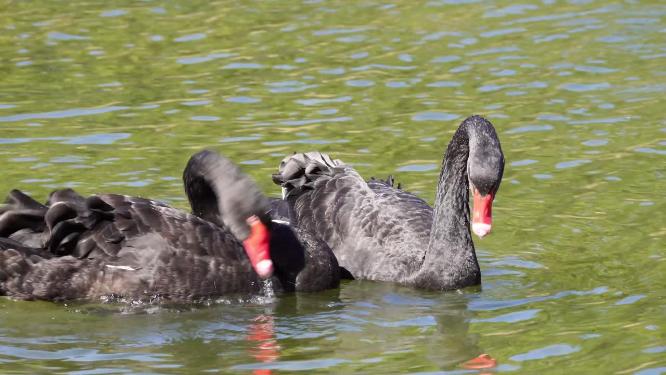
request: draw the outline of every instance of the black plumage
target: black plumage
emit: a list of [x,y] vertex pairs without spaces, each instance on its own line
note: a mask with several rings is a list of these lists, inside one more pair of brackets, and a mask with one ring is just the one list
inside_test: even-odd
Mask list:
[[261,292],[264,284],[252,267],[242,243],[249,233],[247,218],[255,214],[269,229],[271,257],[275,270],[271,278],[275,291],[313,291],[337,287],[339,280],[339,267],[333,253],[325,243],[304,230],[272,222],[268,214],[268,201],[251,180],[230,161],[211,151],[202,151],[191,158],[184,173],[185,188],[193,210],[191,214],[154,200],[113,194],[95,195],[85,198],[68,189],[53,192],[44,206],[17,190],[12,191],[0,213],[0,255],[0,294],[22,299],[62,300],[106,297],[110,296],[144,300],[160,299],[178,302],[196,301],[232,294],[252,294]]
[[[479,197],[489,197],[490,203],[500,185],[504,164],[504,159],[495,129],[490,122],[479,116],[472,116],[461,123],[447,149],[443,162],[434,207],[430,207],[425,201],[394,186],[393,179],[365,181],[353,168],[318,152],[296,154],[284,159],[272,180],[284,189],[292,226],[314,232],[332,248],[341,266],[355,278],[396,282],[421,288],[440,290],[456,289],[481,283],[481,276],[470,232],[469,192],[470,186]],[[485,235],[490,228],[489,221],[487,227],[480,235]]]

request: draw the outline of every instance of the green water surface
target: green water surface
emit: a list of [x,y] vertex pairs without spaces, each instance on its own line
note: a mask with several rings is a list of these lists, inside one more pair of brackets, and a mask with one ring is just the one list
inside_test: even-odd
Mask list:
[[[274,302],[225,300],[210,306],[133,306],[90,303],[58,304],[0,299],[0,373],[104,374],[109,373],[388,373],[666,374],[666,6],[662,1],[528,0],[522,2],[462,0],[394,1],[16,1],[0,0],[0,193],[17,187],[43,200],[54,188],[71,187],[82,193],[113,192],[156,198],[186,209],[180,176],[189,155],[205,147],[220,151],[242,165],[270,196],[280,194],[269,178],[282,158],[295,151],[321,150],[354,166],[366,177],[393,175],[408,189],[432,202],[442,152],[460,121],[473,113],[487,116],[497,127],[508,163],[494,209],[494,234],[476,243],[483,274],[483,287],[458,293],[432,293],[372,282],[348,282],[332,292],[283,296]],[[485,352],[497,362],[480,370],[465,363]]]

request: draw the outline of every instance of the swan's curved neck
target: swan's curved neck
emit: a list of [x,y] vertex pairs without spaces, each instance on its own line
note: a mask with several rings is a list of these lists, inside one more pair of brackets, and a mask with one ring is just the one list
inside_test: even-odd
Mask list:
[[185,188],[192,210],[195,215],[219,226],[228,228],[236,239],[245,240],[252,232],[247,220],[253,216],[259,217],[263,223],[267,225],[270,221],[266,213],[268,205],[267,200],[253,181],[246,175],[231,161],[212,151],[204,150],[194,155],[190,158],[183,174]]
[[217,196],[207,180],[202,176],[191,172],[195,171],[190,171],[184,175],[184,183],[185,191],[189,201],[193,214],[215,224],[222,226],[222,221],[219,213]]
[[458,129],[448,146],[443,162],[436,195],[430,238],[424,261],[414,280],[420,287],[439,290],[450,289],[456,289],[480,283],[480,271],[474,248],[470,231],[469,186],[467,168],[469,153],[469,145],[470,133],[468,124],[463,123]]

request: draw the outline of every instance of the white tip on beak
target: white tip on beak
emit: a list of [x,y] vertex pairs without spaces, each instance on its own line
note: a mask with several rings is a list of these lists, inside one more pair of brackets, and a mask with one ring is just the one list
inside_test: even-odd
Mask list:
[[480,238],[482,238],[487,235],[491,232],[491,226],[490,224],[482,223],[473,223],[472,225],[472,229],[475,234]]
[[262,260],[256,264],[256,271],[261,278],[267,278],[271,276],[273,272],[274,267],[273,266],[273,262],[270,260]]

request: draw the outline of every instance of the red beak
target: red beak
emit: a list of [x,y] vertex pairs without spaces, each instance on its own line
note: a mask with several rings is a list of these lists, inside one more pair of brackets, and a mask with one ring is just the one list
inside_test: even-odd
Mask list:
[[270,233],[268,229],[259,219],[259,218],[253,215],[246,220],[250,227],[250,235],[243,242],[244,247],[247,254],[254,269],[261,278],[269,278],[273,273],[273,263],[270,257]]
[[473,232],[478,236],[482,238],[491,232],[492,224],[492,203],[494,198],[494,194],[490,193],[484,196],[481,195],[476,188],[473,188],[473,204],[472,227]]

